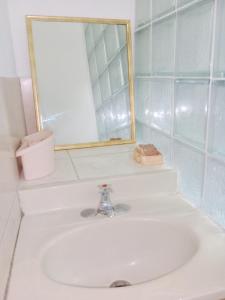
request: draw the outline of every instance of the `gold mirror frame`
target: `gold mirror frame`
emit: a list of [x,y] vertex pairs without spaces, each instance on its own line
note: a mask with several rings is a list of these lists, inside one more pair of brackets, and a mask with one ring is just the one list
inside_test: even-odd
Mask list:
[[43,128],[41,121],[41,113],[39,96],[38,91],[37,76],[34,47],[33,38],[32,25],[32,21],[55,22],[64,22],[87,23],[99,24],[120,25],[125,25],[126,27],[127,48],[128,60],[128,79],[129,85],[130,107],[130,116],[131,138],[127,140],[114,140],[99,142],[92,142],[79,144],[57,145],[55,146],[55,150],[64,150],[97,147],[107,146],[128,144],[132,144],[136,142],[135,122],[134,101],[134,86],[132,50],[131,25],[130,20],[113,19],[91,18],[68,17],[54,16],[38,16],[33,15],[29,16],[26,16],[26,22],[28,38],[28,44],[30,61],[33,93],[35,108],[36,119],[38,131],[42,130]]

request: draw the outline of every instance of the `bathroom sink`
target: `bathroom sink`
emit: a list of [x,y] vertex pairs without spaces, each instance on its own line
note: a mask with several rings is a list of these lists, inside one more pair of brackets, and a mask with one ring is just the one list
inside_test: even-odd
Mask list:
[[42,269],[49,278],[59,283],[80,287],[93,288],[105,288],[123,285],[134,285],[150,281],[158,278],[176,270],[189,261],[198,250],[198,240],[188,228],[168,223],[161,222],[143,218],[123,218],[115,217],[83,225],[66,232],[52,241],[44,252],[42,259]]

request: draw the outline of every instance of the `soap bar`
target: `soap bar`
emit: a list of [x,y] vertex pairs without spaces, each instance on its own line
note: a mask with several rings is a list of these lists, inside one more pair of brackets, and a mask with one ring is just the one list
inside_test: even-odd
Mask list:
[[163,157],[159,151],[155,148],[157,150],[153,152],[150,152],[155,154],[151,155],[144,155],[140,153],[138,146],[134,151],[133,157],[136,162],[143,165],[162,165],[163,163]]
[[144,145],[139,145],[136,147],[137,151],[140,155],[147,156],[154,156],[159,155],[161,154],[153,144],[148,144]]

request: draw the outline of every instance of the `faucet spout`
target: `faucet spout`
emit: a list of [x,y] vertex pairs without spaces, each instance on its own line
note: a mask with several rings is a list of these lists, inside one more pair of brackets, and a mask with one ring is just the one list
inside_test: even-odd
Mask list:
[[101,197],[99,205],[97,210],[97,214],[106,215],[104,216],[112,217],[115,215],[114,208],[110,198],[110,194],[112,191],[111,186],[107,184],[102,184],[104,185],[100,185],[99,188]]

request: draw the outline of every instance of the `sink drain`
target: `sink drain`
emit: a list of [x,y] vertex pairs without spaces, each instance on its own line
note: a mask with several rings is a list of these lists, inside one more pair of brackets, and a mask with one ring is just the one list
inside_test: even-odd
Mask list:
[[129,281],[121,280],[116,280],[118,281],[114,281],[110,286],[110,288],[117,288],[131,286],[131,283],[127,282]]

